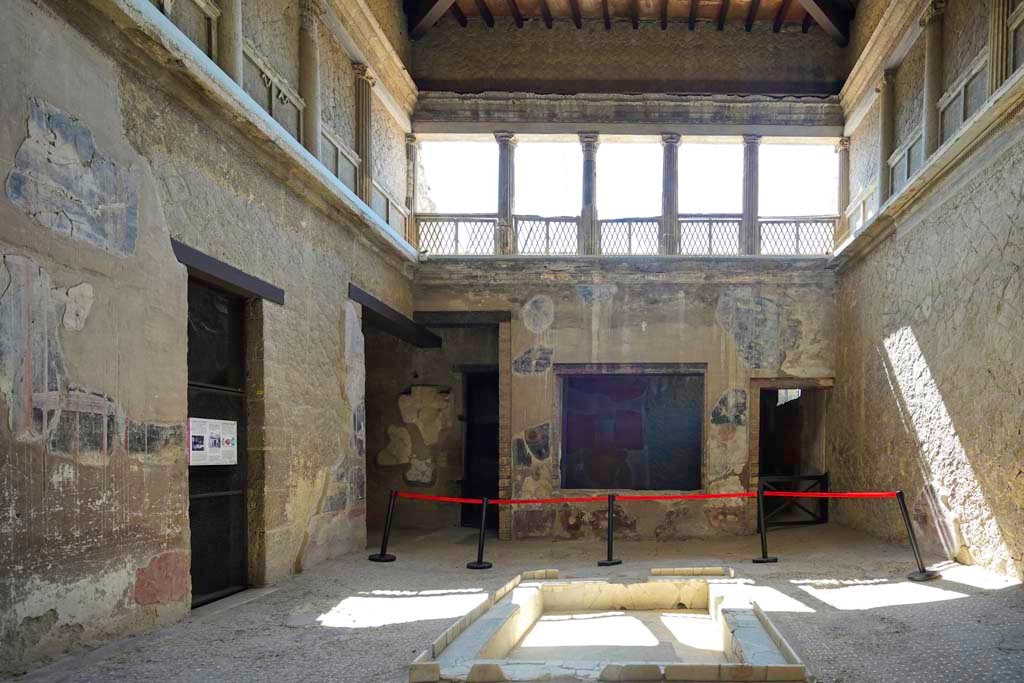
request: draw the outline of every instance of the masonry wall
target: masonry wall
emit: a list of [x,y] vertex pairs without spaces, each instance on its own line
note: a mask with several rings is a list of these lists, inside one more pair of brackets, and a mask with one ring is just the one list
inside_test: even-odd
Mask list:
[[497,21],[493,29],[476,20],[463,29],[448,14],[413,44],[412,75],[420,89],[471,92],[502,90],[545,93],[616,92],[836,94],[846,73],[846,52],[815,26],[806,35],[797,27],[787,27],[779,34],[772,33],[770,25],[758,25],[748,34],[742,24],[728,24],[721,33],[713,25],[702,23],[692,32],[682,23],[673,23],[664,32],[655,22],[642,22],[639,31],[619,22],[608,32],[600,20],[585,20],[581,30],[568,21],[557,21],[550,30],[541,22],[528,22],[519,30],[512,21]]
[[[569,495],[605,495],[608,491],[562,490],[560,480],[559,364],[625,364],[627,368],[647,363],[699,364],[706,368],[702,490],[713,492],[746,491],[756,475],[756,462],[751,461],[748,409],[749,380],[753,377],[831,378],[833,370],[834,280],[820,262],[767,262],[754,265],[742,262],[652,261],[640,268],[621,260],[527,262],[434,260],[422,264],[417,272],[416,307],[421,310],[506,310],[512,313],[510,348],[509,448],[500,454],[512,475],[504,495],[523,498]],[[752,531],[751,507],[738,499],[706,502],[634,502],[621,504],[622,519],[617,519],[616,533],[624,537],[666,540]],[[513,523],[515,537],[602,538],[607,524],[606,509],[596,505],[565,505],[517,509]]]
[[863,52],[875,30],[878,26],[886,10],[894,0],[860,0],[856,4],[856,10],[854,19],[851,23],[850,39],[847,49],[848,64],[851,69]]
[[[971,157],[970,166],[936,189],[897,223],[896,231],[884,244],[840,276],[836,387],[830,408],[829,463],[836,489],[905,489],[920,536],[928,548],[969,564],[977,563],[1009,573],[1019,572],[1024,545],[1022,450],[1020,432],[1024,410],[1019,391],[1024,382],[1024,358],[1018,349],[1024,330],[1024,283],[1020,267],[1024,254],[1024,207],[1018,190],[1024,182],[1024,128],[1018,120]],[[901,538],[904,533],[896,510],[844,500],[835,511],[835,520],[891,538]]]
[[[498,327],[432,328],[443,341],[440,349],[419,349],[387,333],[368,331],[366,360],[367,376],[367,527],[371,534],[383,530],[388,490],[403,490],[447,496],[462,496],[461,483],[464,473],[465,421],[463,368],[467,366],[498,366]],[[460,506],[413,500],[402,500],[397,522],[399,528],[435,529],[460,525]]]
[[[372,247],[360,234],[365,228],[286,187],[271,170],[275,164],[221,113],[206,108],[200,115],[155,85],[171,87],[175,81],[126,68],[112,57],[131,50],[114,31],[98,36],[96,45],[44,6],[19,0],[8,8],[0,33],[0,170],[5,183],[0,209],[0,507],[15,511],[0,522],[0,669],[13,672],[78,643],[107,639],[182,617],[190,607],[188,477],[184,439],[186,420],[187,274],[171,252],[171,237],[284,289],[285,305],[256,301],[247,307],[250,581],[271,582],[340,553],[364,547],[366,514],[363,415],[363,342],[359,307],[346,299],[350,279],[402,311],[411,312],[411,287],[401,264]],[[88,14],[71,15],[76,27],[92,28]]]

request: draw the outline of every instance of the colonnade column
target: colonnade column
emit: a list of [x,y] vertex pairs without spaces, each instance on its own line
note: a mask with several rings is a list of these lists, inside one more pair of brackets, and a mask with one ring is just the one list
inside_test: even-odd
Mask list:
[[304,147],[319,160],[321,156],[321,101],[318,23],[323,11],[319,0],[300,0],[299,60],[300,64],[299,83],[299,93],[305,103],[302,115],[302,134]]
[[410,243],[418,247],[418,226],[415,215],[417,208],[418,179],[417,175],[419,144],[415,134],[410,133],[405,135],[406,169],[406,189],[405,204],[409,213],[407,218],[406,237]]
[[663,168],[662,211],[659,240],[659,254],[674,255],[679,253],[679,245],[680,235],[678,215],[678,159],[680,135],[673,133],[666,133],[661,136],[663,148]]
[[891,170],[889,164],[889,159],[894,150],[894,138],[895,118],[893,85],[895,74],[894,70],[886,70],[876,89],[879,100],[879,132],[878,187],[878,208],[882,207],[890,196],[891,186]]
[[580,224],[577,236],[578,248],[578,255],[600,254],[600,230],[597,213],[596,200],[596,187],[597,175],[596,158],[599,141],[599,134],[595,132],[581,132],[579,136],[583,154],[582,200]]
[[493,134],[498,144],[499,156],[498,191],[498,207],[497,224],[495,230],[494,246],[496,254],[511,254],[516,252],[516,243],[514,227],[515,173],[515,152],[516,142],[514,133],[509,131],[498,131]]
[[928,159],[939,146],[939,118],[938,103],[942,89],[942,69],[943,49],[942,45],[943,15],[945,7],[945,0],[931,0],[921,21],[925,37],[925,54],[923,96],[923,118],[922,125],[924,148],[924,159]]
[[758,135],[743,135],[743,184],[741,232],[740,241],[741,253],[749,255],[755,255],[759,253],[760,249],[758,193],[759,185],[759,147],[762,137]]
[[241,0],[220,0],[220,15],[217,21],[218,36],[217,55],[218,65],[230,78],[241,86],[243,82],[243,37]]
[[372,90],[376,82],[374,75],[367,65],[356,63],[353,67],[355,78],[355,150],[360,159],[359,166],[357,170],[357,195],[368,205],[372,202],[373,186],[372,131]]
[[837,194],[838,200],[837,204],[838,218],[834,236],[836,244],[847,235],[848,227],[848,221],[846,213],[850,202],[850,185],[849,181],[850,163],[850,137],[841,137],[836,146],[838,157],[838,190]]
[[1010,0],[990,0],[990,9],[988,43],[988,67],[989,81],[988,88],[989,94],[993,93],[1004,83],[1011,73],[1010,39],[1008,21],[1013,9],[1014,3]]

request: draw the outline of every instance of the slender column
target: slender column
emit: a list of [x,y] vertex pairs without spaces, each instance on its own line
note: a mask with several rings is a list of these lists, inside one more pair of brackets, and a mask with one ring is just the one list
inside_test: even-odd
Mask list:
[[759,201],[758,191],[759,187],[759,147],[762,137],[758,135],[743,135],[744,150],[743,159],[743,193],[741,235],[741,252],[750,255],[757,255],[760,250],[759,209],[758,205]]
[[318,160],[321,156],[321,101],[318,23],[323,10],[319,0],[300,0],[300,24],[299,41],[300,55],[299,93],[306,104],[302,114],[302,124],[303,146]]
[[838,218],[834,237],[837,244],[847,234],[848,224],[846,213],[850,200],[849,183],[850,161],[850,137],[841,137],[836,146],[838,157],[838,200],[837,204]]
[[922,126],[924,146],[924,159],[928,158],[939,146],[939,118],[938,103],[942,89],[942,64],[943,54],[942,37],[945,0],[931,0],[921,22],[924,27],[925,41],[925,56],[923,94],[923,117]]
[[357,174],[357,194],[366,204],[371,204],[373,188],[372,129],[372,89],[377,81],[367,65],[355,63],[353,67],[355,75],[355,96],[356,124],[355,136],[356,154],[361,158]]
[[221,12],[217,22],[218,33],[217,60],[220,67],[230,78],[240,85],[243,81],[243,37],[241,0],[221,0],[220,5]]
[[515,185],[515,167],[514,162],[516,142],[514,133],[507,131],[501,131],[493,133],[499,148],[498,199],[498,212],[495,239],[495,254],[515,254],[516,248],[513,225],[514,217]]
[[1013,9],[1013,0],[990,0],[990,8],[988,50],[988,67],[989,81],[988,88],[989,94],[994,93],[1005,81],[1009,77],[1011,70],[1011,57],[1008,21]]
[[894,70],[886,70],[876,89],[879,99],[880,134],[879,147],[878,192],[878,207],[881,208],[889,197],[891,188],[891,170],[889,164],[889,159],[894,150],[894,138],[895,118],[893,84],[895,75]]
[[597,213],[596,200],[596,189],[597,175],[596,158],[599,141],[599,135],[595,132],[584,132],[578,134],[582,146],[583,160],[582,200],[580,226],[578,234],[578,255],[600,254],[600,230]]
[[417,175],[419,143],[415,135],[410,133],[405,135],[406,167],[406,192],[405,203],[409,213],[407,220],[406,235],[408,241],[414,246],[418,246],[418,226],[415,216],[417,208],[418,179]]
[[680,139],[680,134],[666,133],[661,136],[663,147],[663,177],[662,200],[662,213],[659,246],[659,253],[663,254],[674,255],[679,253],[678,185],[678,155]]

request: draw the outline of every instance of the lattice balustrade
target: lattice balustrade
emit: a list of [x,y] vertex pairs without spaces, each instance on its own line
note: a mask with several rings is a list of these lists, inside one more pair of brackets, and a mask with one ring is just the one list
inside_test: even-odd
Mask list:
[[741,215],[683,215],[679,216],[680,236],[679,255],[728,256],[740,254]]
[[516,216],[515,221],[517,253],[521,255],[576,255],[578,248],[577,238],[579,227],[579,217],[556,217],[552,218],[536,216]]
[[760,219],[761,246],[760,253],[764,255],[779,255],[783,256],[804,255],[826,255],[832,253],[834,246],[834,235],[837,218],[830,216],[818,216],[814,217],[793,217]]
[[436,255],[493,255],[495,251],[495,240],[496,216],[483,214],[452,215],[418,214],[417,219],[420,251]]
[[616,219],[600,221],[600,242],[601,254],[612,255],[655,255],[659,253],[659,218],[639,218],[637,219]]

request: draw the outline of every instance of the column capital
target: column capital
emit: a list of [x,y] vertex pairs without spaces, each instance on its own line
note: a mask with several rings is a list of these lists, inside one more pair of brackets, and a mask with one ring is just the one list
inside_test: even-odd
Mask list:
[[759,145],[762,139],[762,135],[742,135],[744,145]]
[[848,151],[850,147],[850,138],[846,136],[842,137],[836,142],[835,147],[836,152]]
[[377,80],[376,76],[372,70],[368,65],[361,63],[353,63],[352,65],[353,71],[357,80],[361,80],[367,82],[371,88],[375,86]]
[[407,146],[413,146],[417,148],[419,147],[419,141],[417,137],[414,133],[406,133],[405,136],[405,142]]
[[661,133],[661,140],[664,145],[679,145],[681,138],[680,134],[676,133]]
[[926,8],[919,22],[921,26],[926,26],[937,19],[940,19],[946,8],[946,0],[930,0],[927,4]]
[[496,141],[500,144],[506,144],[515,145],[516,143],[515,133],[511,131],[495,131],[493,135]]
[[578,132],[578,137],[585,150],[590,149],[595,151],[599,143],[599,133],[595,132]]
[[323,18],[325,10],[320,0],[300,0],[299,5],[300,25],[301,29],[311,32],[316,32],[317,20]]
[[884,69],[874,91],[877,93],[881,92],[883,88],[890,86],[894,83],[897,69],[896,68]]

